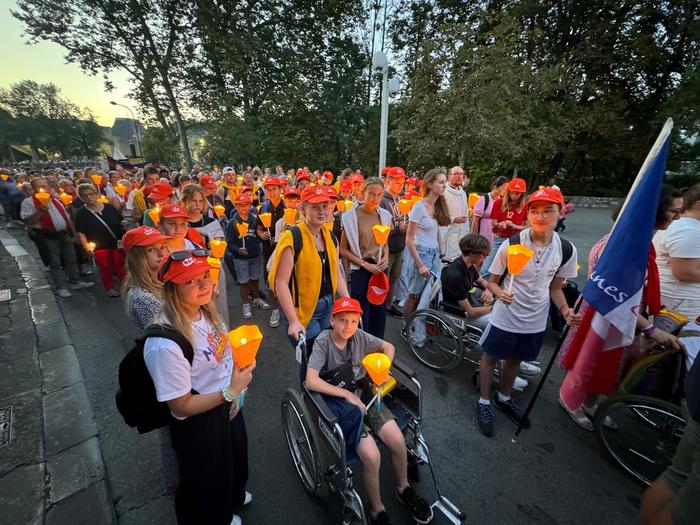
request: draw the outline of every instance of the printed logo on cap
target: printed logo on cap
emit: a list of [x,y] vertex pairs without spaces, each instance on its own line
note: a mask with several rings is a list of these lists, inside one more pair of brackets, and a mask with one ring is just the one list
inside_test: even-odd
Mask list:
[[149,227],[145,227],[143,230],[143,234],[149,236],[159,231],[157,230]]
[[341,304],[342,307],[346,307],[351,305],[351,302],[348,300],[346,299],[342,301]]
[[323,189],[319,188],[315,190],[315,192],[317,195],[321,195],[323,193]]
[[182,265],[185,267],[189,267],[190,266],[196,262],[196,260],[194,257],[190,256],[182,261]]
[[537,190],[532,196],[532,198],[540,197],[542,196],[546,196],[546,192],[543,190]]

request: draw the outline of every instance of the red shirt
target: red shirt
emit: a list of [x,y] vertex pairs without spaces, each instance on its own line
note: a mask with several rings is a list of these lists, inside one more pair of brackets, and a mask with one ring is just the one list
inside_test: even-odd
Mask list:
[[[527,216],[527,207],[523,207],[520,211],[518,210],[520,203],[512,204],[509,209],[503,210],[502,207],[502,199],[498,199],[494,201],[491,215],[492,221],[500,223],[509,220],[514,224],[520,226],[525,223]],[[519,230],[512,228],[498,228],[494,226],[493,229],[494,234],[501,237],[507,238],[519,232]]]

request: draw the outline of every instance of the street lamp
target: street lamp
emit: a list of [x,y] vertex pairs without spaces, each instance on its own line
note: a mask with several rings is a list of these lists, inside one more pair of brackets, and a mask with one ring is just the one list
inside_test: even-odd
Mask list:
[[388,126],[388,118],[389,94],[393,95],[399,92],[399,84],[398,79],[394,78],[388,79],[388,61],[386,55],[382,51],[378,51],[373,54],[372,61],[373,69],[377,72],[382,72],[382,92],[381,109],[380,132],[379,175],[386,164]]
[[130,107],[122,104],[117,103],[114,101],[110,101],[111,105],[119,106],[127,109],[131,115],[136,135],[140,157],[143,158],[143,153],[140,138],[140,134],[138,128],[137,121],[133,112]]

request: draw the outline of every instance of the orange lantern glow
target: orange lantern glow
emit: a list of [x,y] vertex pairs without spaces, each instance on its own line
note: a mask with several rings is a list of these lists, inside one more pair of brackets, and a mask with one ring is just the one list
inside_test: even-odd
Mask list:
[[215,257],[208,257],[207,260],[210,266],[210,273],[211,279],[215,286],[218,282],[219,277],[220,273],[221,265],[220,259]]
[[93,254],[96,248],[96,243],[92,242],[88,242],[88,251]]
[[99,187],[102,184],[103,178],[101,175],[96,174],[92,174],[91,177],[92,180],[95,185]]
[[339,200],[337,201],[336,202],[336,208],[337,212],[342,212],[344,207],[344,201]]
[[8,175],[3,173],[4,174],[0,174],[0,178],[4,181],[7,181],[9,177]]
[[349,211],[353,206],[354,202],[351,200],[345,200],[343,203],[345,212]]
[[227,247],[227,241],[220,239],[213,239],[210,243],[211,250],[213,258],[220,258],[224,256],[225,251]]
[[375,242],[381,246],[387,243],[388,238],[391,228],[390,226],[386,225],[373,225],[373,231]]
[[158,208],[154,208],[150,210],[149,209],[148,214],[154,224],[158,226],[160,218],[160,213]]
[[400,215],[406,215],[409,213],[413,206],[413,202],[409,199],[400,199],[398,203]]
[[508,247],[508,259],[507,264],[509,273],[516,276],[522,272],[534,254],[533,250],[521,244],[516,244]]
[[217,204],[215,205],[214,206],[214,211],[217,217],[219,217],[219,218],[223,216],[225,212],[225,208],[223,205]]
[[271,224],[271,213],[267,212],[266,213],[262,213],[258,215],[259,218],[262,224],[265,228],[269,228]]
[[413,204],[414,205],[420,201],[421,199],[422,201],[422,197],[418,196],[419,195],[415,195],[411,197],[411,200]]
[[245,368],[253,364],[262,341],[263,337],[262,333],[257,325],[242,325],[235,329],[228,332],[228,337],[232,347],[235,366],[240,369]]
[[367,355],[363,358],[362,363],[371,379],[375,385],[380,386],[386,383],[389,377],[389,370],[391,366],[391,362],[388,356],[383,353],[372,353]]
[[61,193],[59,196],[60,201],[66,206],[70,205],[73,201],[73,197],[70,195],[66,193]]
[[126,186],[119,184],[117,184],[114,188],[117,193],[123,198],[126,194],[127,189]]
[[104,204],[109,203],[109,199],[105,196],[104,195],[100,195],[97,200],[98,203],[102,203]]
[[296,221],[297,213],[297,209],[287,208],[284,211],[284,219],[287,224],[294,224]]
[[468,206],[470,210],[474,210],[473,209],[480,197],[481,196],[477,193],[470,193],[468,196]]
[[237,181],[239,185],[242,184],[243,180],[243,176],[239,175],[238,177],[237,175]]
[[48,192],[40,191],[36,193],[35,192],[35,196],[43,206],[46,206],[50,202],[51,196]]
[[243,237],[246,236],[249,228],[249,224],[246,222],[242,223],[237,223],[236,225],[239,236]]

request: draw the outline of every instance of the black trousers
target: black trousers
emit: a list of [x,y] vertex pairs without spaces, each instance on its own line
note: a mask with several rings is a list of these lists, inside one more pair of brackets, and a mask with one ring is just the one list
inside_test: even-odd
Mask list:
[[247,434],[242,410],[229,422],[229,404],[227,403],[204,413],[171,424],[170,429],[173,447],[176,455],[180,479],[175,495],[175,505],[178,525],[229,525],[235,510],[242,506],[245,496],[245,487],[248,479]]

